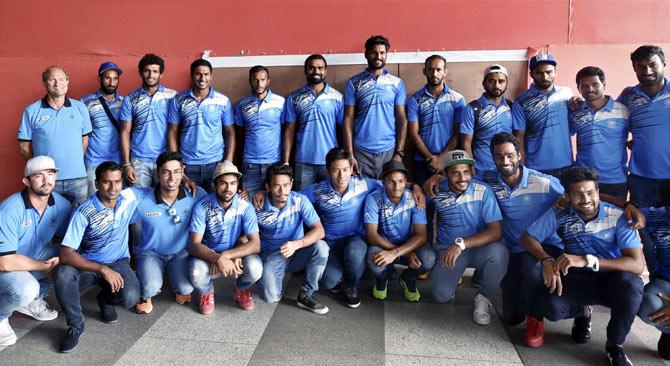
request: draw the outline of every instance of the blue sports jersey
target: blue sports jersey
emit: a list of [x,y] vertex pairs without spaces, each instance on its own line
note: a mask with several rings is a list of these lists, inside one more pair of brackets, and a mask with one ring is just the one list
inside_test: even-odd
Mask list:
[[[117,128],[109,118],[104,108],[99,99],[103,95],[98,91],[82,98],[82,101],[85,105],[89,114],[92,126],[92,131],[89,137],[88,146],[84,158],[86,166],[96,166],[105,161],[114,161],[119,163],[121,158],[120,155],[119,132]],[[103,97],[112,115],[116,120],[117,126],[120,126],[119,116],[123,97],[116,92],[113,100],[109,101]]]
[[670,213],[665,206],[660,208],[644,208],[640,210],[646,216],[646,225],[644,229],[651,239],[655,248],[656,260],[656,265],[655,272],[670,282]]
[[252,94],[238,101],[235,111],[235,117],[236,125],[243,127],[245,136],[243,159],[244,163],[261,164],[269,164],[277,162],[281,159],[281,127],[284,117],[285,98],[269,91],[262,101]]
[[391,202],[386,193],[385,188],[370,194],[366,197],[365,203],[364,224],[378,224],[378,234],[397,246],[403,244],[411,237],[413,225],[420,224],[427,225],[426,213],[426,209],[419,209],[413,197],[413,192],[408,189],[405,190],[399,203],[396,205]]
[[288,241],[300,239],[304,237],[304,226],[311,227],[321,220],[320,219],[311,203],[305,195],[295,192],[291,192],[288,198],[286,205],[280,210],[272,205],[270,193],[266,194],[264,205],[262,209],[256,209],[256,213],[260,232],[261,250],[275,250],[279,248]]

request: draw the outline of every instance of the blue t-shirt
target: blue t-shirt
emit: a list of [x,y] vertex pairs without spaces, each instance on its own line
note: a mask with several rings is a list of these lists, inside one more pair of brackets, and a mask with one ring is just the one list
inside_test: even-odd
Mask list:
[[472,150],[475,161],[475,168],[478,174],[496,168],[491,154],[490,147],[491,140],[495,134],[502,132],[512,133],[512,113],[510,107],[504,98],[500,105],[496,105],[490,102],[483,94],[478,100],[480,104],[479,118],[475,123],[473,107],[469,104],[464,107],[460,115],[460,134],[472,135]]
[[513,124],[513,130],[525,131],[525,164],[530,168],[538,170],[556,169],[571,166],[573,162],[572,149],[568,124],[568,101],[572,96],[571,88],[555,86],[549,94],[544,93],[536,88],[533,83],[529,89],[517,98],[512,108]]
[[569,125],[571,134],[576,133],[577,141],[577,156],[575,165],[594,168],[599,174],[599,182],[609,184],[625,183],[627,180],[626,163],[628,159],[626,144],[629,132],[628,125],[628,109],[622,104],[608,96],[608,101],[599,111],[594,111],[584,100],[576,110],[569,112]]
[[296,123],[295,156],[295,162],[304,164],[325,165],[325,156],[332,148],[337,147],[337,133],[336,126],[342,124],[343,118],[343,95],[326,83],[323,90],[317,97],[307,84],[289,95],[286,102],[286,110],[285,123]]
[[87,260],[100,263],[111,263],[123,258],[129,258],[128,237],[128,226],[132,223],[132,217],[139,203],[148,190],[144,189],[131,187],[122,190],[114,208],[107,208],[99,199],[97,193],[91,196],[75,209],[70,221],[61,245],[75,249]]
[[617,100],[626,106],[629,111],[629,126],[633,139],[629,169],[632,174],[652,179],[670,179],[670,79],[666,78],[664,88],[651,99],[639,86],[625,88]]
[[368,178],[351,176],[347,190],[342,197],[336,192],[332,186],[331,180],[327,179],[323,181],[309,186],[303,192],[313,204],[322,221],[324,227],[326,240],[334,240],[364,233],[363,222],[363,217],[365,205],[365,199],[368,193],[383,189],[382,182]]
[[433,199],[438,218],[437,241],[434,245],[436,249],[444,249],[454,244],[455,239],[459,237],[466,238],[474,235],[484,230],[487,224],[503,220],[502,216],[494,194],[490,187],[472,178],[467,190],[458,196],[450,190],[448,180],[441,179],[438,192]]
[[395,106],[404,106],[406,101],[406,92],[403,80],[384,69],[381,75],[377,78],[367,69],[347,80],[344,100],[346,106],[355,106],[353,146],[361,150],[371,153],[379,153],[388,151],[396,147],[396,129]]
[[220,206],[215,192],[212,192],[198,201],[194,206],[191,218],[190,228],[190,232],[198,233],[203,235],[202,244],[214,251],[220,253],[233,248],[241,235],[249,235],[259,231],[256,215],[253,206],[246,200],[242,200],[236,193],[229,208],[225,210]]
[[[120,155],[119,132],[113,123],[112,123],[99,99],[103,95],[98,91],[82,98],[82,102],[85,104],[89,114],[92,126],[92,132],[89,136],[88,147],[84,159],[86,166],[96,166],[105,161],[111,161],[120,162]],[[117,126],[121,127],[119,117],[123,97],[116,92],[113,100],[109,101],[103,97],[112,115],[116,120]]]
[[522,167],[522,177],[517,186],[512,189],[505,183],[497,169],[488,171],[483,174],[483,181],[489,185],[495,196],[503,217],[502,227],[503,231],[502,241],[508,248],[511,253],[520,253],[526,250],[519,245],[519,240],[528,227],[542,214],[548,210],[564,192],[563,188],[558,179],[552,176],[544,174],[526,167]]
[[644,229],[651,239],[655,248],[656,262],[655,272],[670,282],[670,213],[665,206],[660,208],[644,208],[640,210],[646,216],[646,225]]
[[268,91],[267,95],[262,101],[252,94],[238,101],[235,111],[235,121],[237,126],[244,127],[245,137],[243,159],[244,163],[261,164],[269,164],[277,162],[281,159],[281,127],[284,117],[285,98]]
[[138,255],[145,252],[153,252],[159,255],[171,255],[177,253],[186,248],[189,236],[188,230],[193,207],[197,201],[206,196],[206,192],[200,187],[194,198],[193,194],[180,187],[177,199],[171,206],[164,202],[160,195],[160,186],[153,188],[146,188],[146,193],[135,211],[132,221],[141,223],[142,231],[142,239],[140,244],[135,247],[135,254]]
[[[424,87],[409,98],[407,102],[407,115],[408,123],[419,123],[419,135],[430,152],[435,155],[442,153],[455,132],[455,127],[462,109],[466,105],[464,97],[444,84],[444,89],[437,99]],[[420,161],[426,160],[418,151],[415,155],[415,160]]]
[[232,103],[228,97],[211,87],[208,95],[201,103],[196,99],[191,88],[176,95],[169,104],[168,123],[180,126],[180,148],[185,164],[207,164],[222,161],[225,148],[223,136],[223,127],[234,125],[234,120]]
[[386,193],[385,188],[370,194],[366,197],[365,203],[364,224],[378,224],[378,233],[383,237],[396,246],[404,244],[410,237],[412,233],[413,225],[420,224],[427,225],[426,210],[418,208],[413,198],[413,191],[406,189],[401,198],[400,202],[396,205],[391,202]]
[[122,123],[132,123],[130,151],[130,158],[144,161],[154,162],[159,154],[167,149],[167,129],[168,109],[170,101],[176,95],[176,91],[159,85],[158,91],[152,96],[142,87],[134,91],[125,97],[121,106],[120,119]]
[[71,207],[69,201],[54,191],[48,199],[48,205],[41,216],[28,198],[28,192],[24,190],[9,197],[0,204],[0,256],[18,253],[36,260],[43,260],[53,256],[57,256],[57,248],[51,244],[54,237],[63,237],[70,217]]
[[30,141],[32,145],[33,156],[46,155],[53,158],[59,171],[57,176],[57,180],[71,179],[85,177],[86,173],[82,137],[91,133],[92,127],[88,111],[83,103],[77,100],[66,97],[63,106],[58,110],[53,109],[48,103],[46,97],[28,106],[23,113],[21,122],[18,132],[18,141]]
[[641,246],[639,237],[634,229],[629,226],[622,209],[601,201],[599,207],[598,216],[587,223],[583,221],[576,210],[571,206],[565,209],[552,208],[548,210],[541,216],[527,229],[527,233],[533,238],[541,243],[545,242],[562,247],[564,252],[568,254],[579,255],[591,254],[599,258],[609,259],[622,257],[621,249],[637,248]]
[[262,209],[256,209],[256,213],[260,232],[261,250],[275,250],[279,248],[286,242],[292,240],[296,240],[304,237],[304,226],[311,227],[321,220],[320,219],[310,201],[303,194],[291,191],[286,204],[281,210],[272,205],[270,193],[266,194],[264,205]]

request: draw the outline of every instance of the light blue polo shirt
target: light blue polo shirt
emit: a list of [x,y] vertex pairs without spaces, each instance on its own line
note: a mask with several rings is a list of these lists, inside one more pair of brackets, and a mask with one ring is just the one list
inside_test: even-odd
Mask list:
[[153,188],[146,188],[147,192],[136,209],[132,221],[141,223],[142,231],[142,239],[140,244],[135,247],[135,256],[147,252],[152,252],[156,254],[165,256],[175,254],[186,248],[188,243],[190,219],[193,207],[197,201],[206,196],[206,192],[199,186],[195,197],[181,186],[176,200],[171,206],[164,202],[160,195],[160,186]]
[[296,240],[304,237],[304,226],[311,227],[321,220],[320,219],[311,203],[305,195],[295,192],[291,192],[288,198],[286,205],[280,210],[272,205],[270,193],[267,192],[263,208],[256,210],[260,232],[261,250],[277,250],[286,242],[292,240]]
[[665,78],[665,84],[663,88],[658,94],[651,98],[642,90],[640,85],[626,88],[617,99],[629,109],[629,126],[633,139],[629,169],[632,174],[651,179],[670,179],[670,79]]
[[347,190],[342,197],[332,187],[331,180],[327,179],[323,181],[309,186],[303,192],[313,204],[315,209],[320,217],[325,231],[325,240],[330,241],[356,235],[364,234],[363,217],[365,205],[365,199],[368,193],[383,189],[383,185],[379,181],[363,177],[351,176]]
[[143,197],[150,190],[131,187],[122,190],[113,209],[105,207],[98,197],[98,193],[91,196],[75,209],[70,221],[61,245],[75,249],[87,260],[100,263],[111,263],[120,259],[130,257],[128,245],[128,228],[136,208]]
[[216,196],[216,192],[212,192],[198,201],[194,206],[191,218],[190,228],[190,232],[198,233],[203,235],[202,243],[215,252],[220,253],[233,248],[241,235],[249,235],[259,231],[256,214],[253,207],[249,201],[240,199],[238,193],[234,196],[230,207],[226,211],[221,207]]
[[54,191],[48,199],[48,205],[41,216],[28,198],[28,193],[25,189],[10,196],[0,204],[0,256],[18,253],[36,260],[44,260],[57,254],[57,247],[52,245],[52,238],[57,237],[63,238],[70,217],[71,207],[69,201]]
[[296,123],[295,156],[295,162],[304,164],[325,165],[325,157],[331,149],[338,146],[337,139],[337,125],[341,125],[343,121],[343,95],[326,83],[321,93],[317,96],[307,84],[289,95],[286,102],[286,110],[285,123]]
[[371,153],[381,153],[394,149],[396,144],[396,129],[395,106],[404,106],[406,101],[406,92],[403,80],[384,69],[378,79],[366,69],[364,71],[347,80],[344,101],[346,106],[355,106],[354,130],[353,143],[356,148]]
[[281,126],[284,118],[285,98],[268,91],[266,96],[262,101],[252,94],[238,101],[235,111],[235,119],[236,125],[244,128],[245,137],[243,159],[244,163],[261,164],[269,164],[277,162],[281,159]]
[[[409,98],[407,102],[407,115],[408,123],[419,123],[419,134],[422,140],[430,152],[435,155],[442,153],[455,132],[455,125],[462,110],[466,105],[464,97],[459,93],[449,88],[448,85],[444,84],[444,89],[438,98],[434,97],[425,86],[420,90]],[[424,161],[425,159],[420,153],[416,152],[414,159],[418,161]]]
[[388,197],[385,189],[369,194],[366,198],[365,203],[364,224],[378,224],[378,233],[393,244],[397,246],[404,244],[411,237],[413,225],[420,224],[427,225],[426,210],[418,208],[413,198],[413,192],[408,189],[405,190],[398,205],[393,204]]
[[30,141],[32,145],[33,156],[46,155],[53,158],[59,171],[57,176],[58,180],[71,179],[85,177],[86,173],[82,137],[90,134],[92,130],[91,122],[88,111],[83,103],[77,100],[66,97],[63,106],[58,110],[53,109],[48,103],[46,97],[33,103],[24,110],[18,133],[18,141]]
[[576,133],[577,147],[577,157],[574,165],[593,168],[599,173],[599,182],[609,184],[625,183],[627,179],[627,170],[626,165],[628,158],[626,147],[629,132],[628,125],[628,109],[622,104],[607,96],[608,101],[600,110],[594,111],[584,100],[575,111],[569,111],[569,124],[571,135]]
[[644,229],[651,239],[655,247],[656,261],[656,273],[661,275],[665,280],[670,281],[670,213],[665,206],[660,208],[643,208],[639,210],[646,216],[646,225]]
[[169,104],[171,100],[176,95],[176,91],[159,85],[158,91],[152,96],[142,87],[134,91],[125,97],[122,104],[120,114],[120,119],[122,123],[132,123],[130,151],[130,158],[142,161],[154,162],[159,154],[167,149],[167,124]]
[[180,126],[180,148],[185,164],[208,164],[223,160],[225,145],[223,137],[223,127],[234,125],[233,107],[229,98],[210,86],[210,91],[207,97],[201,102],[196,99],[191,88],[178,94],[170,102],[167,122],[171,124]]
[[511,253],[520,253],[526,250],[519,245],[519,240],[528,227],[542,214],[548,210],[564,192],[563,188],[558,179],[526,167],[521,167],[522,178],[515,188],[511,188],[505,183],[497,169],[488,171],[483,174],[483,179],[490,187],[494,194],[503,217],[502,227],[503,231],[502,241],[508,248]]
[[439,191],[432,199],[438,214],[437,243],[434,243],[434,248],[438,250],[444,249],[454,244],[455,239],[459,237],[466,238],[474,235],[485,229],[486,225],[503,219],[492,189],[485,184],[473,179],[464,193],[458,196],[450,190],[448,180],[443,178],[440,182]]
[[[92,126],[92,132],[89,136],[88,147],[84,159],[86,166],[96,166],[105,161],[114,161],[119,163],[121,159],[120,153],[119,132],[109,118],[104,108],[99,99],[103,95],[98,91],[82,98],[82,102],[85,104],[89,114]],[[116,93],[113,100],[109,101],[103,98],[109,109],[111,114],[116,120],[120,129],[120,110],[123,100],[122,96]]]
[[472,136],[472,150],[475,161],[475,167],[477,174],[496,168],[491,154],[490,147],[491,141],[494,135],[501,132],[505,132],[512,133],[512,112],[510,107],[504,97],[500,105],[496,105],[490,102],[484,94],[477,99],[481,106],[478,121],[475,122],[473,107],[469,104],[464,107],[460,115],[460,133]]
[[572,149],[568,124],[568,101],[573,95],[570,88],[555,86],[549,94],[543,93],[532,84],[529,89],[517,98],[512,108],[513,130],[518,131],[525,131],[525,164],[530,168],[538,170],[556,169],[571,166],[573,162]]
[[591,254],[599,258],[609,259],[622,257],[621,250],[641,247],[640,239],[636,231],[628,225],[627,220],[621,209],[601,200],[597,217],[587,223],[583,221],[576,210],[571,206],[565,209],[552,208],[548,210],[533,223],[527,230],[528,234],[536,240],[542,243],[548,241],[553,244],[561,246],[566,254],[581,255]]

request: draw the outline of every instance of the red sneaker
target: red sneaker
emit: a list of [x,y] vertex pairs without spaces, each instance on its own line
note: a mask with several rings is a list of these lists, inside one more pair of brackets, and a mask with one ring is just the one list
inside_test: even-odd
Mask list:
[[537,348],[542,346],[544,342],[544,324],[543,319],[538,319],[531,316],[527,316],[526,321],[526,327],[523,338],[523,342],[527,347]]
[[254,302],[252,298],[252,289],[244,290],[240,290],[237,288],[235,288],[234,299],[240,308],[244,310],[251,310],[254,306]]
[[214,310],[215,306],[214,297],[214,292],[213,290],[208,293],[199,295],[199,312],[204,315],[206,315],[211,314]]

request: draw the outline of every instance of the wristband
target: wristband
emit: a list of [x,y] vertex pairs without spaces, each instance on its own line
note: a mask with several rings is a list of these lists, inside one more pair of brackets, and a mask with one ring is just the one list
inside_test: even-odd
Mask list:
[[552,261],[553,263],[554,259],[554,258],[550,256],[548,256],[546,257],[542,259],[541,258],[541,263],[544,264],[545,262]]
[[133,165],[129,162],[127,163],[126,163],[120,166],[123,168],[130,166],[131,166]]

